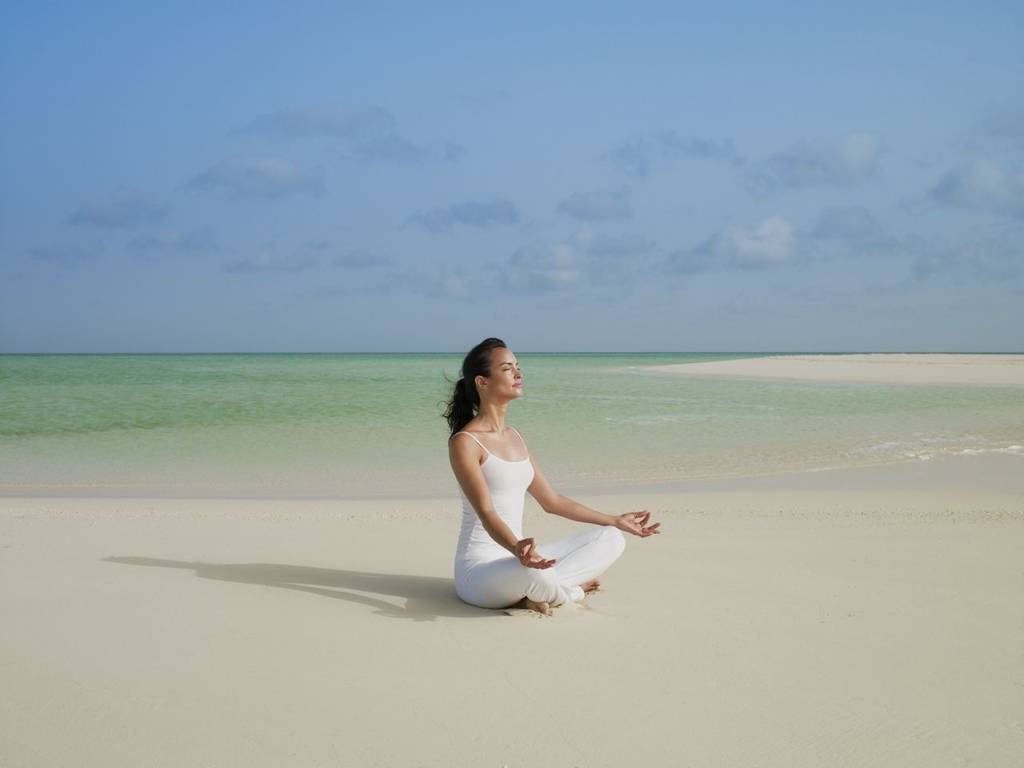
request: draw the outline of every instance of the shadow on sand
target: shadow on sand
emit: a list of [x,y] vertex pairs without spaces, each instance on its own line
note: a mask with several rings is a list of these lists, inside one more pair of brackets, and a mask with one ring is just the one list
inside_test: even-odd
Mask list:
[[[390,618],[430,621],[440,617],[474,618],[494,616],[498,612],[474,607],[461,602],[455,594],[453,578],[390,574],[267,563],[212,563],[126,556],[112,556],[101,559],[110,562],[130,565],[193,570],[197,577],[232,582],[262,585],[305,592],[367,606],[375,609],[375,613]],[[405,599],[404,605],[359,593],[369,592]]]

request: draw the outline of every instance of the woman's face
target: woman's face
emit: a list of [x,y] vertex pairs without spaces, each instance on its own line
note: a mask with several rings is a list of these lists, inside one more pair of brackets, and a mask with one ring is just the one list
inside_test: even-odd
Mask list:
[[485,380],[485,389],[480,391],[482,395],[485,390],[488,397],[497,397],[503,399],[512,399],[520,397],[523,393],[522,373],[515,355],[508,348],[496,348],[491,351],[491,376]]

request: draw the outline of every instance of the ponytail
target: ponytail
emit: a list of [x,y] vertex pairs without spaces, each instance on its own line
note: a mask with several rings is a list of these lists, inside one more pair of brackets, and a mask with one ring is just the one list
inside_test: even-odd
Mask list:
[[453,394],[442,417],[446,419],[452,436],[459,431],[474,418],[480,407],[480,398],[476,388],[475,379],[479,375],[490,377],[490,354],[492,349],[507,347],[501,339],[491,337],[478,344],[466,355],[461,368],[462,377],[455,382]]

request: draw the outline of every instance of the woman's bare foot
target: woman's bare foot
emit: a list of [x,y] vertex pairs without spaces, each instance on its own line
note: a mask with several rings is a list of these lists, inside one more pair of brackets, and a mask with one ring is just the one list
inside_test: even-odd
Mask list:
[[583,590],[585,594],[589,594],[599,590],[600,586],[600,582],[596,579],[592,579],[580,585]]
[[536,612],[546,616],[552,616],[552,610],[548,602],[535,602],[525,597],[524,597],[513,606],[513,608],[525,608]]

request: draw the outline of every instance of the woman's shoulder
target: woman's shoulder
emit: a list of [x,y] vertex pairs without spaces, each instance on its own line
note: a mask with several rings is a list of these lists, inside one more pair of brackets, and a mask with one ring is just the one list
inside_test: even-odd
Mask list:
[[[471,438],[471,441],[476,441],[477,439],[471,430],[466,429],[462,429],[451,434],[448,439],[449,443],[451,443],[457,437],[461,435],[465,435]],[[455,441],[458,442],[471,442],[469,441]]]
[[520,431],[515,427],[511,425],[507,425],[508,429],[512,430],[513,433],[525,444],[526,442],[524,437]]

